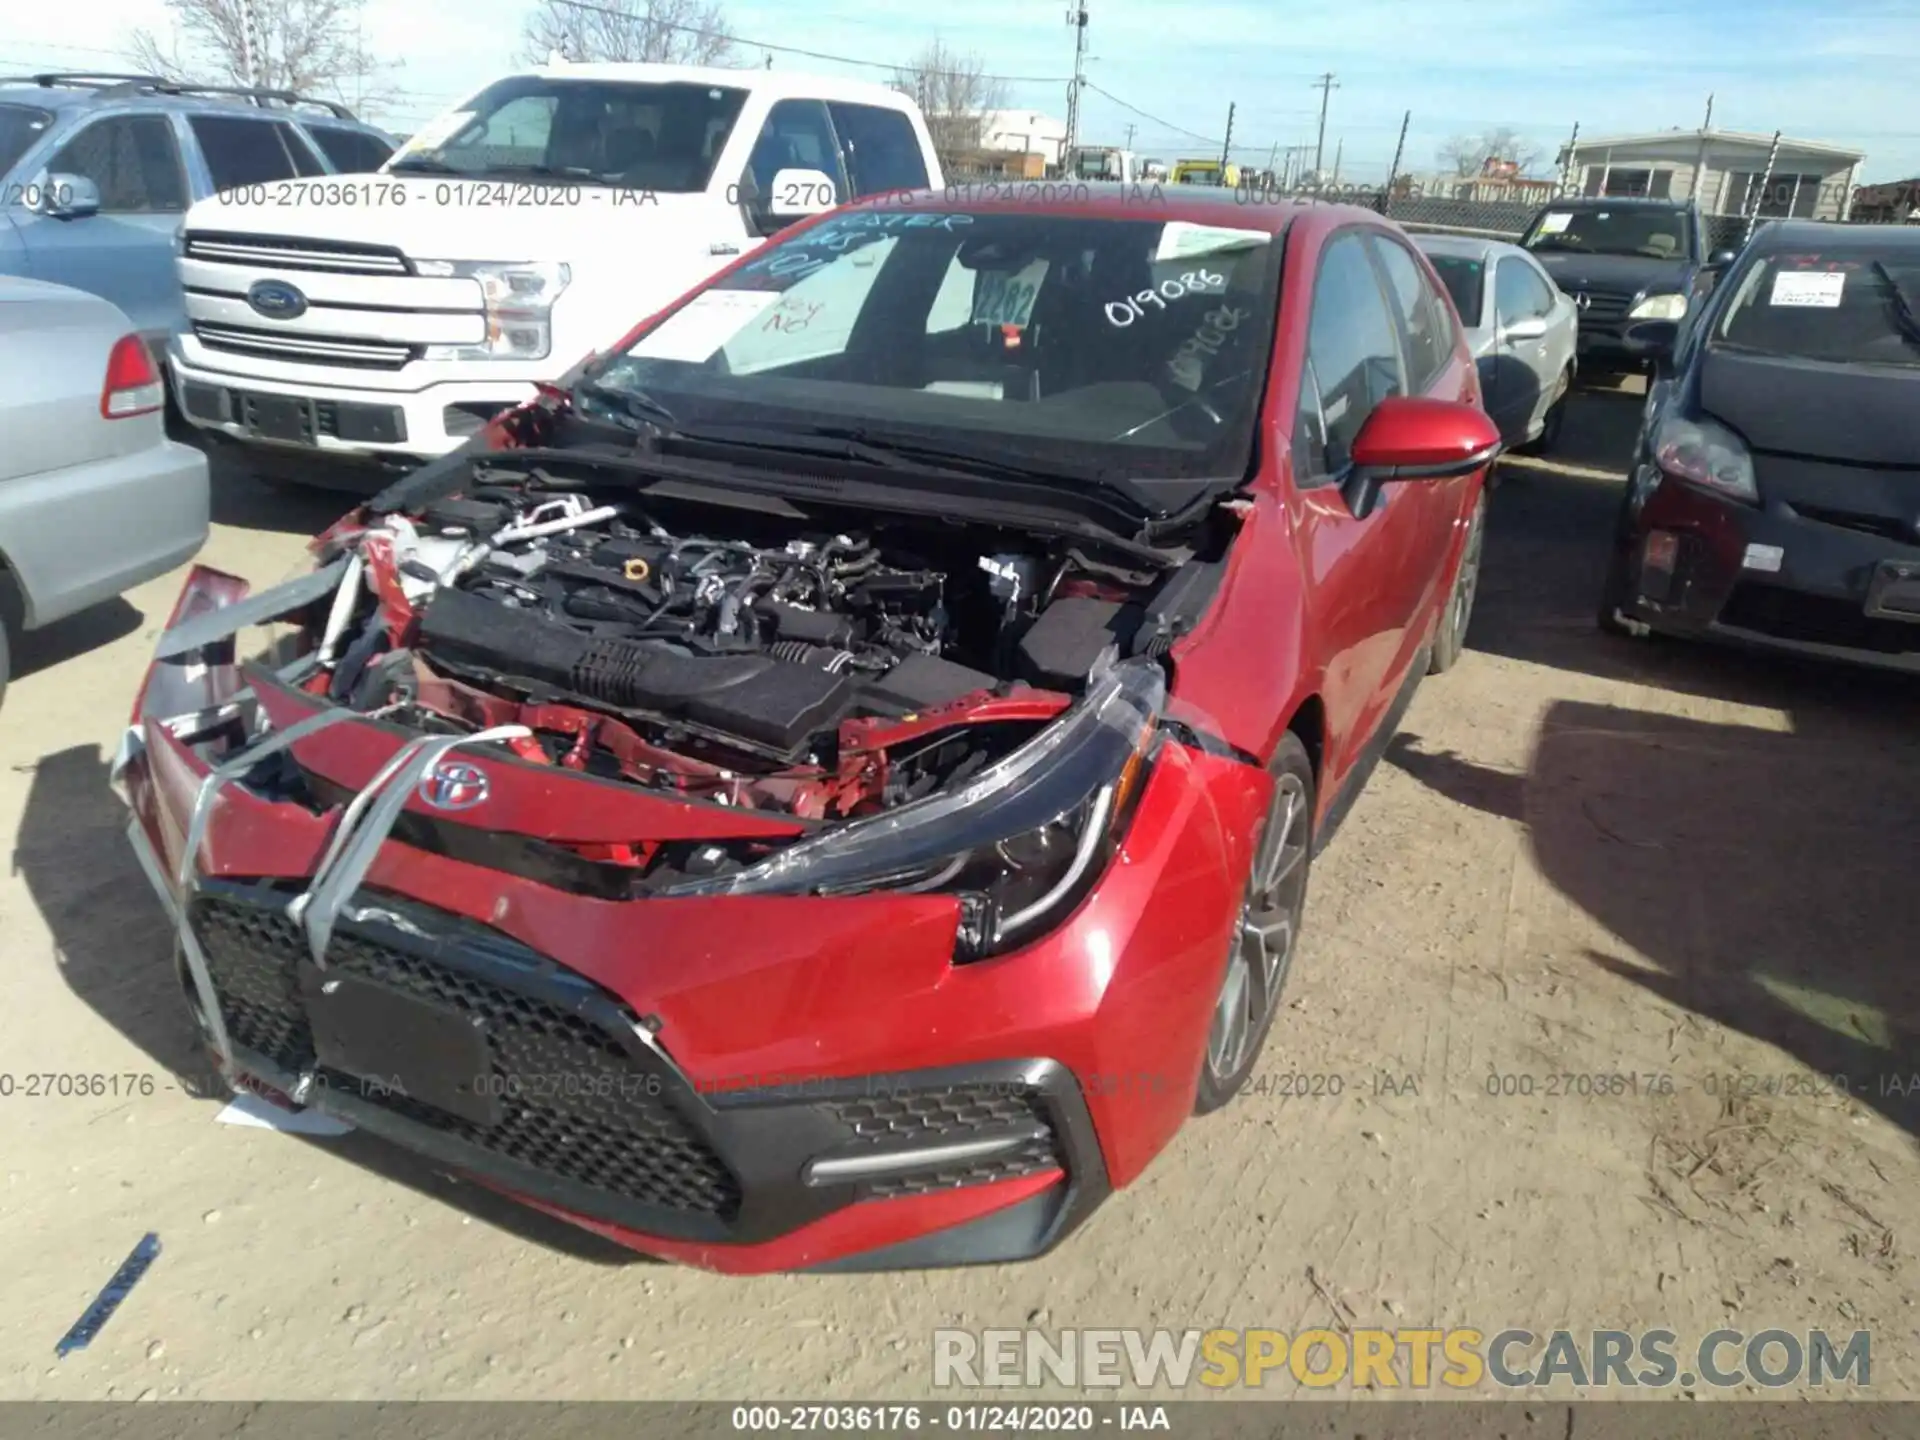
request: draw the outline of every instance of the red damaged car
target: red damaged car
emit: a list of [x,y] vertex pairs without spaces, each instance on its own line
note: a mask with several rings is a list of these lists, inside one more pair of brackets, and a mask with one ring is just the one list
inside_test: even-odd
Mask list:
[[[1445,291],[1401,233],[1363,210],[1118,191],[1053,204],[916,199],[819,215],[736,263],[452,455],[414,472],[319,538],[313,573],[257,596],[229,575],[195,570],[145,683],[113,773],[134,817],[128,832],[176,928],[180,984],[228,1079],[310,1105],[644,1252],[725,1271],[842,1270],[1009,1260],[1041,1254],[1148,1164],[1189,1117],[1230,1100],[1258,1060],[1298,940],[1311,860],[1353,800],[1420,678],[1459,656],[1479,574],[1485,470],[1499,447]],[[239,661],[242,628],[272,619],[298,627],[271,660]]]

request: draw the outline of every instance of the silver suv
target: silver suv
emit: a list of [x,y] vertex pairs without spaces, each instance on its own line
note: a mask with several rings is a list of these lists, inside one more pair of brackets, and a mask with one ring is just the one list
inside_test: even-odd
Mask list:
[[42,74],[0,81],[0,273],[62,284],[104,297],[126,313],[157,356],[164,355],[166,337],[185,319],[174,262],[177,236],[188,205],[212,194],[279,181],[376,170],[394,150],[391,139],[338,104],[274,90],[192,86],[139,75]]

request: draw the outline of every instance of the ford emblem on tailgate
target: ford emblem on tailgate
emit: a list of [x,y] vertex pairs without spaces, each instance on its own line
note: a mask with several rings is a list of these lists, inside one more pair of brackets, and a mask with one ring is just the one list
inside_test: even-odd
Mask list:
[[295,286],[280,280],[263,280],[252,284],[247,293],[248,304],[258,313],[269,318],[290,320],[302,315],[308,307],[307,297]]
[[419,783],[419,795],[429,804],[442,810],[466,810],[478,805],[488,799],[489,785],[485,772],[470,763],[450,760],[439,764]]

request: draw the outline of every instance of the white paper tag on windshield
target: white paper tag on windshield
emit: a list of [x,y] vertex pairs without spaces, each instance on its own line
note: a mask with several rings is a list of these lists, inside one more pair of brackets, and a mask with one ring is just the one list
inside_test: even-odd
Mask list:
[[1842,272],[1786,271],[1776,271],[1770,296],[1770,305],[1786,307],[1837,308],[1842,304],[1846,274]]
[[1551,235],[1565,232],[1572,223],[1573,215],[1567,212],[1549,213],[1543,219],[1537,232],[1541,235]]
[[1158,261],[1176,260],[1271,244],[1272,234],[1266,231],[1240,228],[1204,226],[1187,222],[1174,221],[1165,224],[1154,258]]
[[747,324],[782,298],[778,291],[709,290],[697,296],[638,341],[628,353],[636,357],[702,363],[735,337]]
[[474,118],[474,112],[462,110],[448,113],[430,121],[411,136],[403,148],[403,152],[410,153],[434,148],[443,144],[468,125]]
[[1040,287],[1049,269],[1049,261],[1037,258],[1018,272],[983,272],[978,277],[971,318],[976,323],[1020,327],[1026,326],[1029,322]]

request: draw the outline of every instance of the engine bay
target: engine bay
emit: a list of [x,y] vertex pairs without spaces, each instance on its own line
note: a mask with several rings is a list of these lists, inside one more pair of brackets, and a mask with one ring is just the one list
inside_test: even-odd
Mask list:
[[912,517],[769,513],[512,478],[334,535],[330,544],[354,557],[339,596],[308,626],[321,666],[310,687],[362,711],[383,710],[428,732],[525,723],[535,738],[514,747],[525,757],[724,803],[824,819],[869,814],[957,782],[1008,752],[1067,707],[1103,665],[1124,657],[1163,654],[1196,620],[1218,584],[1223,561],[1179,550],[1156,566],[1066,538]]

